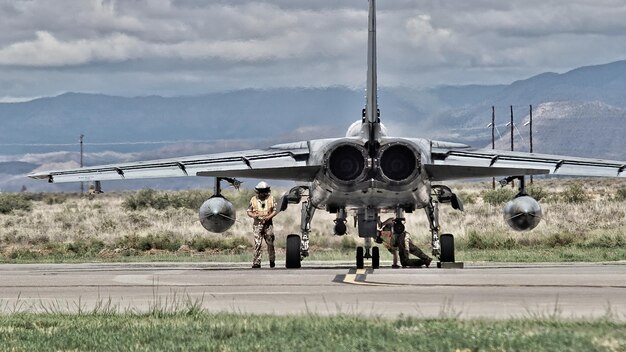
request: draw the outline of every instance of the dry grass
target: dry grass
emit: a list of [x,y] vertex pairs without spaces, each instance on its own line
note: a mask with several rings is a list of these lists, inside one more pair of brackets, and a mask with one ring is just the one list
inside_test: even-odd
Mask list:
[[[251,222],[242,209],[237,212],[238,219],[234,226],[224,234],[209,234],[199,224],[197,210],[182,208],[127,210],[121,205],[129,194],[104,194],[91,199],[74,195],[62,200],[32,202],[32,210],[17,210],[7,214],[0,214],[0,255],[10,257],[25,251],[41,254],[89,254],[103,256],[136,254],[131,244],[143,241],[143,248],[155,253],[164,250],[174,251],[182,245],[212,240],[216,243],[228,238],[235,245],[221,249],[229,253],[248,252],[252,243]],[[528,246],[560,246],[597,247],[624,246],[626,241],[626,199],[619,199],[619,190],[626,189],[626,182],[621,180],[543,180],[536,183],[544,190],[545,197],[542,201],[544,216],[542,223],[532,232],[518,233],[510,230],[502,219],[501,206],[486,205],[481,196],[492,187],[490,182],[452,185],[466,201],[464,213],[456,211],[447,205],[441,205],[440,217],[442,233],[455,233],[458,248],[516,248]],[[312,225],[311,242],[313,251],[352,249],[356,242],[353,220],[349,219],[348,236],[340,237],[332,236],[334,215],[318,210]],[[300,205],[293,205],[274,220],[278,248],[284,248],[286,235],[299,232]],[[407,215],[407,229],[419,243],[428,249],[430,239],[428,222],[422,209]],[[582,185],[587,201],[580,203],[568,203],[563,196],[573,185]],[[241,198],[249,194],[230,194],[239,204],[246,204]]]

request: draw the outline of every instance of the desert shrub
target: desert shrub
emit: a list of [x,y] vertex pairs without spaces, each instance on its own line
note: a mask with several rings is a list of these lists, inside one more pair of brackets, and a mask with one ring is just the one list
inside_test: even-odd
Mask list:
[[[127,196],[121,206],[126,210],[135,211],[150,208],[161,210],[168,208],[184,208],[196,210],[199,209],[203,202],[210,198],[213,194],[209,191],[203,190],[195,190],[172,192],[164,192],[151,189],[144,189]],[[240,189],[239,191],[233,190],[226,190],[221,193],[225,198],[232,202],[236,209],[243,209],[247,208],[251,197],[255,194],[253,189]],[[273,194],[277,201],[281,194]]]
[[576,243],[579,239],[576,234],[568,232],[563,232],[559,233],[553,233],[547,236],[543,242],[548,246],[553,247],[564,246],[568,246]]
[[252,246],[251,245],[250,241],[245,237],[239,236],[236,237],[230,237],[221,241],[220,242],[220,249],[229,250],[233,250],[246,249]]
[[498,189],[485,191],[482,193],[482,197],[485,203],[492,205],[500,205],[505,203],[514,198],[517,193],[517,191],[507,187],[503,187]]
[[127,196],[123,202],[122,207],[127,210],[137,210],[144,209],[150,206],[154,197],[155,191],[151,189],[144,189],[134,194]]
[[518,244],[513,237],[506,237],[493,233],[480,233],[475,230],[470,230],[467,235],[466,243],[466,247],[470,249],[512,249],[518,247]]
[[193,249],[199,252],[203,252],[211,250],[214,251],[234,251],[247,249],[251,247],[251,243],[247,238],[242,236],[228,237],[202,236],[196,236],[187,244]]
[[167,232],[154,235],[151,234],[145,237],[140,238],[135,249],[141,250],[145,251],[153,249],[175,251],[181,246],[182,242],[179,238],[176,238],[174,234]]
[[476,202],[476,195],[471,193],[464,192],[460,192],[456,194],[458,195],[458,196],[464,204],[475,204]]
[[8,256],[11,259],[18,259],[29,260],[36,259],[41,257],[41,253],[27,249],[23,248],[19,248],[11,251]]
[[[173,192],[162,192],[151,189],[144,189],[128,196],[122,203],[123,209],[134,211],[149,208],[160,210],[168,208],[185,208],[197,210],[204,202],[212,196],[211,192],[196,190]],[[229,194],[226,198],[232,202],[237,206]],[[234,199],[238,200],[241,196],[235,196]],[[249,199],[246,201],[246,205]]]
[[32,203],[24,194],[8,193],[0,193],[0,214],[8,214],[12,212],[17,210],[21,210],[30,212],[32,209]]
[[52,193],[54,194],[47,194],[43,196],[43,202],[48,205],[61,204],[62,204],[68,199],[67,195],[56,193]]
[[147,227],[151,225],[151,222],[149,221],[147,216],[143,215],[140,213],[131,212],[126,215],[126,219],[124,221],[127,223],[131,224],[133,228],[137,228],[138,229]]
[[561,196],[563,200],[567,203],[583,203],[589,200],[589,198],[581,184],[577,183],[570,185],[562,192]]
[[218,249],[219,245],[220,239],[214,237],[202,236],[197,236],[192,239],[188,244],[191,248],[199,252],[203,252],[207,250]]
[[27,244],[34,245],[44,245],[50,243],[50,237],[44,234],[40,234],[28,238],[27,243]]
[[105,244],[100,240],[95,239],[91,239],[87,240],[79,239],[67,244],[66,245],[65,251],[73,253],[77,255],[94,255],[98,253],[105,248]]
[[137,249],[139,245],[140,237],[136,234],[129,234],[117,239],[115,243],[115,247],[117,248],[128,249]]
[[[238,191],[230,191],[225,193],[225,197],[232,202],[236,209],[244,209],[248,207],[250,200],[255,194],[254,189],[241,189]],[[281,195],[278,191],[272,190],[272,195],[276,200],[278,202]]]
[[620,201],[625,201],[626,199],[626,187],[621,187],[617,189],[615,195],[615,200]]
[[341,239],[340,245],[340,249],[344,251],[349,251],[354,250],[354,249],[357,245],[357,243],[354,237],[350,236],[345,236],[344,234]]
[[99,232],[110,232],[114,231],[117,227],[117,223],[115,219],[107,218],[103,218],[95,224],[95,229]]
[[602,233],[591,236],[582,242],[575,244],[579,247],[586,248],[621,248],[626,247],[626,233],[619,231],[607,231],[609,232],[602,231]]
[[181,207],[196,210],[201,206],[204,201],[211,197],[212,193],[207,191],[192,190],[188,191],[183,191],[174,193],[169,196],[173,204],[175,204],[179,207]]
[[143,189],[134,194],[130,195],[123,201],[122,206],[127,210],[139,210],[143,209],[150,208],[161,210],[166,208],[171,205],[170,201],[167,194],[156,191],[152,189]]
[[540,201],[545,198],[546,198],[548,194],[547,193],[543,188],[535,183],[534,184],[528,185],[526,188],[526,193],[533,198],[538,201]]

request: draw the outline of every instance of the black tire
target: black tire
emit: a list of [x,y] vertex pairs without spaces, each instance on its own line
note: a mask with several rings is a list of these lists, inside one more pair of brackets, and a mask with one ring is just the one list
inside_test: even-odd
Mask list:
[[440,238],[441,250],[440,262],[455,262],[455,257],[454,238],[452,234],[442,234]]
[[301,268],[301,245],[300,236],[295,234],[287,235],[286,252],[286,268]]
[[380,258],[379,247],[373,247],[372,250],[372,268],[374,269],[378,269],[380,265]]
[[363,269],[364,267],[364,248],[359,246],[356,250],[356,268],[359,269]]

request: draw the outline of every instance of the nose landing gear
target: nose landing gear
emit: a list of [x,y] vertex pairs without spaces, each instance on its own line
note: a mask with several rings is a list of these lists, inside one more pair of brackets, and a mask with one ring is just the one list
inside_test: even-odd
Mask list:
[[365,247],[358,246],[356,250],[356,265],[357,269],[364,269],[365,259],[371,259],[371,265],[373,269],[378,269],[380,266],[380,255],[378,247],[372,247],[371,238],[367,237],[368,238],[364,238],[365,242]]

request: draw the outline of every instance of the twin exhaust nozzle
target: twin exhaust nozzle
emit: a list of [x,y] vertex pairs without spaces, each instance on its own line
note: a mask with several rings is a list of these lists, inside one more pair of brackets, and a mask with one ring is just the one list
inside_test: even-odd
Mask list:
[[[412,146],[405,143],[393,142],[381,146],[377,154],[376,162],[380,172],[376,174],[381,178],[381,181],[398,183],[409,182],[415,179],[420,172],[420,153]],[[365,180],[369,174],[370,170],[368,163],[369,155],[365,147],[355,143],[343,143],[330,150],[325,157],[325,163],[329,172],[331,177],[336,181],[343,184],[348,184],[357,183]]]

